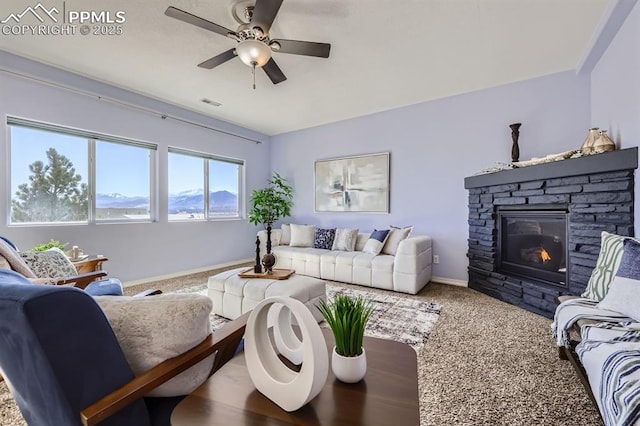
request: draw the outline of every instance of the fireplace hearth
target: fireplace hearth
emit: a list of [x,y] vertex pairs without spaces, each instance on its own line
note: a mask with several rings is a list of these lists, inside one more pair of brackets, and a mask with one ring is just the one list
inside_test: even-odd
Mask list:
[[555,298],[562,294],[580,295],[584,291],[598,256],[602,231],[628,236],[634,236],[634,172],[638,165],[638,148],[622,150],[465,178],[465,187],[469,192],[469,223],[468,257],[469,287],[504,301],[550,318],[555,310]]

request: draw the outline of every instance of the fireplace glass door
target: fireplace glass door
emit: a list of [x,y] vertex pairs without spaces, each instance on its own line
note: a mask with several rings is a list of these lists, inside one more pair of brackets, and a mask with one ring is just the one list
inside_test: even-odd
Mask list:
[[567,210],[507,210],[499,212],[499,232],[498,259],[499,271],[508,274],[513,274],[559,286],[566,287],[567,257]]

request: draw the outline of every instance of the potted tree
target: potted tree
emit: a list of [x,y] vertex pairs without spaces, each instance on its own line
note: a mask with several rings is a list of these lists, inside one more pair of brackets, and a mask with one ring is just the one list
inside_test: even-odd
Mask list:
[[292,199],[293,195],[293,191],[292,187],[288,185],[286,179],[282,178],[276,171],[269,182],[269,186],[263,189],[253,190],[251,198],[252,207],[249,213],[248,218],[249,222],[255,225],[261,224],[265,226],[267,232],[266,253],[262,260],[266,273],[271,273],[273,265],[275,264],[275,258],[271,252],[271,232],[273,223],[281,218],[289,216],[293,203]]
[[347,383],[355,383],[361,380],[366,374],[366,354],[363,344],[364,331],[373,311],[373,306],[370,301],[359,296],[355,298],[339,293],[330,304],[322,300],[317,307],[333,332],[335,343],[332,355],[332,370],[337,379]]

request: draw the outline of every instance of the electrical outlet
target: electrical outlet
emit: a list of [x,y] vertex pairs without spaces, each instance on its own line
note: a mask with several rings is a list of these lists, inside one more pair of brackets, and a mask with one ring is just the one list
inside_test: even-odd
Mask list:
[[439,255],[433,255],[433,263],[435,264],[439,264],[440,262],[440,260]]

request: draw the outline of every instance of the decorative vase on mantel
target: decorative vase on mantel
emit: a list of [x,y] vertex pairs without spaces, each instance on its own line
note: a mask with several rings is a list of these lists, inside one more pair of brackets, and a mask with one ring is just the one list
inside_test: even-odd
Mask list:
[[590,154],[594,153],[594,145],[599,135],[599,127],[594,127],[589,129],[589,133],[582,146],[581,150],[583,154]]
[[512,131],[512,162],[518,162],[520,154],[518,142],[519,136],[519,128],[521,127],[521,123],[514,123],[509,125]]
[[609,137],[606,130],[600,130],[596,139],[593,145],[593,152],[598,153],[614,151],[615,149],[615,144]]

